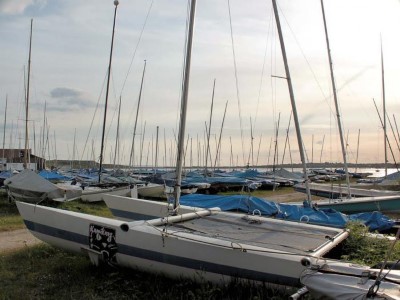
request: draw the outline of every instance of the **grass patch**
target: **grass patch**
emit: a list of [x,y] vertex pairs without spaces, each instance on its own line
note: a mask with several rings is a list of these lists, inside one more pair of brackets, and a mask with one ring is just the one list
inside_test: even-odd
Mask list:
[[15,203],[9,201],[7,196],[5,195],[1,195],[0,198],[0,232],[21,229],[25,227],[22,218],[19,214],[18,210]]
[[19,215],[11,215],[9,216],[0,216],[0,232],[9,231],[25,228],[22,217]]
[[90,214],[103,217],[113,218],[113,216],[111,212],[106,205],[104,201],[94,202],[83,202],[80,200],[74,200],[76,201],[65,202],[61,203],[51,204],[52,206],[56,205],[58,208],[72,211]]
[[256,285],[238,281],[233,281],[221,286],[217,286],[207,282],[197,283],[191,280],[183,279],[172,280],[160,274],[156,275],[123,268],[116,269],[108,266],[95,267],[91,265],[89,259],[85,256],[73,254],[43,244],[21,250],[12,254],[0,256],[0,276],[2,283],[0,287],[0,294],[2,299],[287,299],[290,294],[294,293],[295,289],[280,289],[274,288],[270,285]]
[[293,193],[294,191],[293,187],[280,187],[274,190],[258,190],[258,189],[251,192],[239,191],[231,191],[220,193],[218,194],[225,195],[231,195],[244,194],[253,196],[261,198],[268,198],[269,196],[280,195],[284,195],[289,193]]
[[341,257],[342,259],[356,263],[372,266],[384,261],[388,255],[388,261],[397,261],[400,257],[400,243],[396,243],[391,253],[389,253],[389,249],[391,249],[393,242],[385,239],[372,238],[368,236],[368,229],[363,225],[357,222],[350,222],[347,227],[350,231],[349,237],[345,241],[343,245],[343,253]]
[[[104,217],[113,218],[113,216],[111,212],[103,201],[90,203],[88,202],[83,202],[79,200],[74,201],[66,202],[59,203],[53,201],[41,202],[40,205],[44,205],[72,211],[90,214]],[[25,228],[23,220],[19,213],[16,205],[14,201],[10,202],[6,196],[0,196],[0,232],[13,230]]]

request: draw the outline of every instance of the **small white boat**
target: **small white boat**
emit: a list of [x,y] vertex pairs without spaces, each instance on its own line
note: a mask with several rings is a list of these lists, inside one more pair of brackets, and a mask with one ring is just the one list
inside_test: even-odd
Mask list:
[[52,183],[35,172],[28,169],[26,169],[21,172],[13,176],[8,178],[4,181],[4,185],[10,198],[15,200],[33,203],[37,203],[41,201],[47,200],[60,201],[58,202],[70,201],[81,198],[82,189],[77,189],[72,186],[62,186],[62,187]]
[[162,184],[148,183],[149,184],[142,185],[138,185],[137,191],[139,196],[145,198],[163,199],[167,199],[167,194],[169,194],[173,192],[173,188],[167,186]]

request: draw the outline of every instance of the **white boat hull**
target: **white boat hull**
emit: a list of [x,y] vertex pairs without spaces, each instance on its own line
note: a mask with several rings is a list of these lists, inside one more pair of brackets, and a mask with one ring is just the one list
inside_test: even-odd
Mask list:
[[[173,205],[165,201],[164,202],[149,200],[141,199],[133,197],[128,197],[106,194],[103,198],[107,206],[112,212],[113,216],[121,220],[127,221],[138,220],[148,220],[156,218],[160,218],[165,216],[170,215],[173,209]],[[202,210],[201,208],[191,207],[180,205],[179,211],[181,214],[186,213]]]
[[[208,280],[221,283],[229,280],[233,277],[289,285],[299,285],[299,278],[305,267],[299,263],[304,256],[319,257],[327,252],[346,237],[347,233],[341,230],[325,228],[321,229],[317,226],[305,225],[313,229],[313,233],[306,238],[315,243],[312,251],[306,249],[292,251],[291,247],[285,247],[277,246],[279,239],[274,243],[268,240],[275,237],[272,235],[263,242],[253,241],[248,245],[235,238],[219,238],[214,235],[199,234],[194,231],[178,229],[179,227],[160,225],[160,219],[126,223],[122,221],[94,216],[26,203],[17,202],[18,208],[29,230],[38,238],[52,245],[74,252],[86,252],[94,263],[104,260],[112,264],[165,274],[174,277],[179,277],[183,276],[200,280]],[[284,221],[275,220],[279,229],[276,233],[291,235],[286,237],[293,246],[295,233],[289,231],[283,233],[282,228],[286,225]],[[234,236],[242,234],[243,228],[238,228],[236,224]],[[198,219],[199,223],[205,220],[213,221],[213,216]],[[328,231],[334,236],[333,240],[326,239],[325,235]],[[191,220],[188,224],[183,222],[182,226],[190,226],[195,221]],[[321,241],[315,240],[317,231],[321,236]],[[242,225],[246,226],[240,215],[237,218]],[[273,248],[266,247],[269,241]],[[259,223],[261,227],[271,225]],[[270,230],[265,230],[265,234],[271,234]],[[254,225],[249,225],[253,231]],[[304,228],[297,231],[304,232]],[[264,235],[264,230],[259,233]]]
[[167,199],[167,194],[173,192],[173,188],[160,184],[154,184],[150,183],[142,186],[138,186],[138,193],[140,197],[147,198]]

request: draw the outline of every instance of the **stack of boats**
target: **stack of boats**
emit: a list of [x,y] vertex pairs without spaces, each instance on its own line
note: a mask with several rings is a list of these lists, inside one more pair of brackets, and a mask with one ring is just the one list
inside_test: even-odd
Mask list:
[[[25,170],[20,173],[10,174],[3,184],[13,198],[33,202],[37,202],[46,198],[57,201],[79,199],[91,202],[103,200],[101,194],[108,193],[127,195],[132,186],[136,186],[139,197],[149,199],[167,199],[176,183],[176,172],[159,171],[147,176],[139,176],[131,171],[109,171],[103,170],[100,175],[98,170],[72,170],[61,172],[54,170],[43,170],[38,173],[30,170]],[[216,194],[220,192],[235,191],[252,191],[259,189],[275,190],[278,186],[292,186],[301,180],[298,175],[290,173],[292,178],[285,178],[279,175],[268,173],[262,173],[256,170],[247,170],[230,172],[220,171],[206,175],[201,171],[193,171],[186,173],[181,183],[181,191],[182,195],[197,193],[204,194]],[[48,190],[58,190],[56,196]]]

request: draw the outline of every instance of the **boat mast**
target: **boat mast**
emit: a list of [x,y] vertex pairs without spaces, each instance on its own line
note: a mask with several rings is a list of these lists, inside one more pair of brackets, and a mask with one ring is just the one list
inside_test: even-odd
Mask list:
[[157,126],[156,129],[156,140],[155,151],[154,168],[154,175],[157,175],[158,159],[159,140],[159,126]]
[[276,124],[275,137],[274,150],[273,167],[273,171],[275,174],[277,163],[278,165],[278,139],[279,135],[280,121],[280,112],[278,115],[278,120]]
[[[5,159],[5,137],[6,127],[7,113],[8,99],[8,95],[6,95],[5,113],[4,117],[4,121],[3,136],[3,149],[2,158]],[[5,163],[7,162],[6,160]]]
[[129,167],[133,169],[134,151],[134,143],[136,132],[138,116],[140,106],[142,91],[145,73],[146,67],[146,60],[144,60],[144,65],[142,75],[141,83],[139,92],[138,101],[137,107],[133,133],[131,149],[130,158]]
[[323,0],[321,0],[321,5],[324,24],[325,34],[327,47],[327,51],[329,60],[330,72],[334,99],[336,112],[338,126],[342,152],[345,174],[346,178],[347,190],[347,198],[351,198],[350,183],[348,170],[345,144],[343,134],[342,126],[340,116],[338,102],[337,97],[337,93],[334,76],[333,71],[333,65],[332,61],[329,41],[325,14]]
[[359,128],[358,133],[357,145],[356,160],[356,167],[355,172],[357,172],[358,158],[359,154],[359,150],[360,134],[360,130]]
[[385,168],[385,179],[387,176],[387,161],[388,163],[387,154],[387,142],[386,123],[386,110],[385,93],[385,89],[384,70],[383,49],[382,44],[382,38],[381,41],[381,63],[382,83],[382,90],[383,110],[383,120],[384,140],[384,154],[385,164],[384,162]]
[[76,142],[76,129],[75,127],[74,132],[73,148],[72,151],[72,160],[71,169],[74,169],[75,156]]
[[310,191],[309,182],[306,165],[305,156],[299,122],[292,84],[287,59],[284,41],[280,24],[279,16],[277,8],[276,0],[272,0],[275,17],[276,22],[277,26],[281,49],[284,63],[289,92],[291,103],[294,121],[295,125],[297,138],[301,161],[304,175],[306,191],[307,195],[307,201],[309,205],[311,202],[311,195]]
[[215,89],[216,79],[214,79],[213,86],[211,104],[210,113],[209,124],[207,134],[207,142],[205,160],[205,172],[204,176],[206,177],[208,176],[207,171],[208,158],[210,151],[210,144],[209,146],[210,140],[210,136],[212,120],[213,109],[214,99]]
[[108,100],[111,71],[112,56],[114,39],[115,27],[117,8],[119,3],[118,0],[114,1],[115,8],[114,12],[113,27],[112,34],[111,47],[109,59],[108,72],[106,95],[104,111],[104,115],[102,132],[102,136],[100,154],[100,160],[98,176],[98,181],[100,184],[101,180],[101,176],[103,160],[104,142],[105,135],[105,131],[107,111]]
[[25,115],[26,119],[25,120],[25,140],[24,157],[24,161],[23,165],[24,169],[28,169],[28,135],[29,137],[28,128],[28,124],[29,108],[30,82],[31,62],[31,55],[32,41],[32,37],[33,19],[31,19],[30,36],[29,52],[28,65],[28,71],[27,86],[26,97],[25,110],[26,108]]
[[[395,164],[397,167],[396,157],[395,159],[394,153],[388,138],[387,134],[385,134],[386,142],[388,146]],[[378,115],[382,128],[384,127],[384,124],[381,116],[379,112],[378,108],[374,99],[373,98],[374,105],[376,109]],[[387,162],[387,159],[386,160]]]
[[114,172],[116,169],[117,157],[118,155],[118,165],[119,163],[119,135],[120,119],[121,103],[121,99],[122,97],[120,95],[118,110],[118,119],[117,123],[116,140],[115,144],[114,159]]
[[224,113],[222,121],[222,123],[220,131],[218,143],[217,148],[215,159],[214,166],[214,171],[216,168],[216,166],[218,158],[220,153],[221,143],[222,133],[223,131],[225,118],[227,109],[228,101],[226,101],[225,110],[224,108]]
[[178,139],[177,159],[176,168],[176,176],[177,174],[176,183],[174,189],[174,206],[173,204],[174,213],[177,213],[179,206],[179,201],[181,189],[182,171],[183,166],[184,142],[186,122],[187,106],[189,87],[190,68],[191,62],[191,53],[193,36],[194,26],[194,22],[196,6],[196,0],[191,0],[190,9],[189,24],[186,49],[185,66],[183,85],[183,91],[181,101],[181,106],[180,123]]
[[290,123],[291,125],[292,111],[289,118],[288,126],[286,132],[286,136],[285,143],[283,151],[282,159],[281,164],[282,166],[284,163],[284,162],[286,151],[286,146],[288,145],[289,139]]

